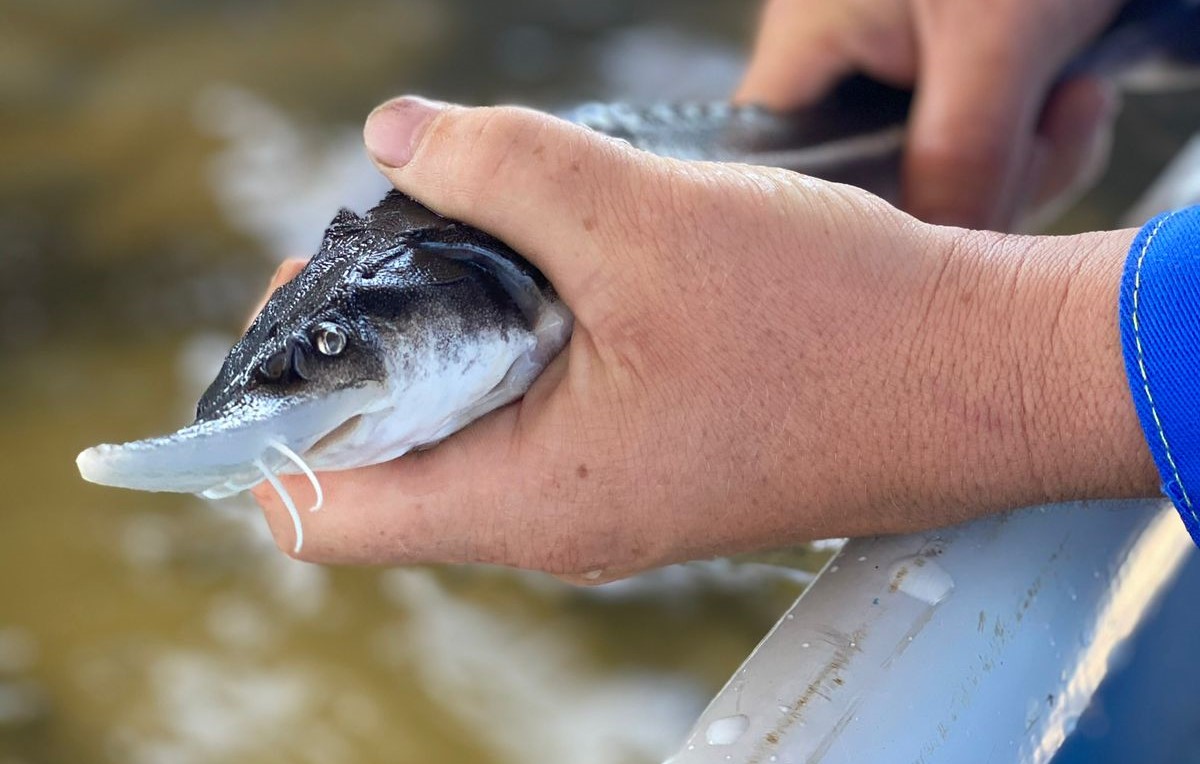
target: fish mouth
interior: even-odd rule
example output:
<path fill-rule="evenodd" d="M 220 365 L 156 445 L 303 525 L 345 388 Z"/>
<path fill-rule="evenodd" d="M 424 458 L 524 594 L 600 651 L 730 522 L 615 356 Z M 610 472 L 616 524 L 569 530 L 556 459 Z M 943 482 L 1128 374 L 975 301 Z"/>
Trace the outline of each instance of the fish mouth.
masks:
<path fill-rule="evenodd" d="M 199 420 L 168 435 L 120 444 L 103 444 L 82 451 L 76 461 L 82 478 L 97 484 L 148 491 L 194 493 L 216 498 L 243 491 L 266 479 L 266 472 L 298 472 L 289 451 L 300 455 L 354 417 L 368 411 L 379 398 L 379 386 L 371 384 L 303 398 L 292 396 L 284 398 L 252 397 L 221 411 L 220 416 Z"/>

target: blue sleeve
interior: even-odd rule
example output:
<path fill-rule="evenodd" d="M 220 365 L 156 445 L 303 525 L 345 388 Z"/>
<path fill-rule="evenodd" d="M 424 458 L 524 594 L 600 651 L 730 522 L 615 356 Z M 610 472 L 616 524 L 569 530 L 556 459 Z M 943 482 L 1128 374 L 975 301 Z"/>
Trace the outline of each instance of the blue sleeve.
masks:
<path fill-rule="evenodd" d="M 1131 247 L 1121 283 L 1119 303 L 1119 317 L 1125 367 L 1140 422 L 1162 480 L 1164 492 L 1177 507 L 1193 540 L 1200 545 L 1200 206 L 1161 215 L 1142 228 Z"/>

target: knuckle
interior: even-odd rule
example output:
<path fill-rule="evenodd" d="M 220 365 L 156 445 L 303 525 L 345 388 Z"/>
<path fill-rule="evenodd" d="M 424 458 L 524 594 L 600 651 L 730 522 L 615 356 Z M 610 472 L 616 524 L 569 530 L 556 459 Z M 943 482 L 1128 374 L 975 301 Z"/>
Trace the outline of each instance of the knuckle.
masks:
<path fill-rule="evenodd" d="M 544 473 L 539 490 L 541 497 L 538 502 L 542 507 L 535 522 L 524 525 L 519 535 L 511 536 L 505 550 L 511 564 L 568 579 L 577 579 L 591 583 L 602 576 L 596 572 L 609 569 L 616 563 L 622 547 L 623 530 L 612 526 L 611 520 L 598 510 L 596 498 L 574 486 L 582 482 L 578 477 L 577 466 L 572 465 L 568 474 L 565 463 L 560 470 Z"/>
<path fill-rule="evenodd" d="M 588 549 L 589 541 L 585 534 L 576 529 L 568 527 L 559 530 L 550 536 L 549 543 L 542 549 L 538 566 L 542 571 L 560 576 L 581 576 L 597 566 L 594 560 L 590 559 L 592 552 Z"/>
<path fill-rule="evenodd" d="M 629 231 L 654 232 L 644 238 L 645 245 L 654 249 L 657 257 L 638 264 L 642 267 L 662 266 L 672 263 L 674 258 L 694 259 L 702 254 L 696 249 L 707 239 L 703 232 L 712 227 L 706 220 L 718 213 L 722 194 L 713 192 L 721 183 L 721 169 L 716 165 L 683 161 L 650 159 L 642 173 L 627 173 L 623 183 L 608 183 L 601 187 L 599 178 L 593 196 L 601 204 L 612 225 L 614 235 L 627 241 Z"/>
<path fill-rule="evenodd" d="M 543 571 L 559 577 L 580 579 L 589 581 L 598 578 L 594 571 L 601 571 L 605 568 L 603 551 L 596 549 L 593 540 L 582 533 L 568 530 L 558 534 L 554 539 L 554 543 L 548 545 L 536 567 Z"/>
<path fill-rule="evenodd" d="M 451 192 L 461 204 L 476 204 L 496 193 L 500 193 L 520 175 L 525 172 L 547 128 L 542 115 L 527 110 L 511 107 L 482 107 L 458 111 L 455 119 L 433 126 L 437 133 L 435 140 L 446 149 L 450 165 L 448 174 Z"/>
<path fill-rule="evenodd" d="M 627 235 L 632 224 L 653 224 L 646 219 L 662 212 L 663 174 L 654 170 L 659 160 L 620 141 L 543 113 L 516 107 L 483 107 L 479 108 L 451 108 L 430 125 L 426 144 L 432 149 L 425 173 L 436 173 L 440 194 L 439 205 L 457 214 L 487 215 L 490 202 L 502 201 L 504 210 L 534 206 L 538 215 L 553 215 L 557 211 L 578 216 L 593 240 L 608 242 Z"/>
<path fill-rule="evenodd" d="M 597 587 L 611 582 L 620 577 L 618 576 L 609 575 L 604 570 L 595 570 L 579 574 L 557 574 L 551 573 L 554 577 L 566 583 L 576 586 L 588 588 Z"/>
<path fill-rule="evenodd" d="M 986 182 L 989 178 L 995 181 L 1006 166 L 1011 149 L 1007 136 L 989 132 L 971 135 L 959 135 L 939 140 L 927 140 L 913 145 L 912 152 L 912 167 L 924 176 L 938 178 L 954 178 L 973 179 L 979 182 Z"/>
<path fill-rule="evenodd" d="M 316 551 L 311 539 L 306 539 L 302 549 L 297 553 L 295 531 L 281 500 L 269 489 L 259 485 L 252 489 L 251 493 L 264 516 L 274 544 L 279 550 L 292 559 L 314 562 Z"/>
<path fill-rule="evenodd" d="M 907 167 L 906 184 L 909 200 L 922 213 L 960 219 L 958 224 L 984 225 L 1007 189 L 1010 171 L 1009 148 L 1003 140 L 984 138 L 979 140 L 923 146 L 914 150 Z"/>
<path fill-rule="evenodd" d="M 292 555 L 294 545 L 291 537 L 285 537 L 284 533 L 273 524 L 269 525 L 271 536 L 278 550 L 290 556 Z"/>
<path fill-rule="evenodd" d="M 302 549 L 299 553 L 295 549 L 295 539 L 290 524 L 276 520 L 268 522 L 273 541 L 278 550 L 293 559 L 306 559 L 306 553 L 310 550 Z"/>
<path fill-rule="evenodd" d="M 286 259 L 280 263 L 273 275 L 270 286 L 273 288 L 283 285 L 291 280 L 304 268 L 308 261 L 306 258 L 293 258 Z"/>

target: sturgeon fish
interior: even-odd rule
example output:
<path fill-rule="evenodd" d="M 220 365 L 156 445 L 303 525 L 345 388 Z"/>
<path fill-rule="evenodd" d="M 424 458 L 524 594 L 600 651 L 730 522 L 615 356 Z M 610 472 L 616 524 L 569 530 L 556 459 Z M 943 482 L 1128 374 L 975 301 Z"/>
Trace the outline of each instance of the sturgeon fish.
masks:
<path fill-rule="evenodd" d="M 274 291 L 244 336 L 231 349 L 218 374 L 199 401 L 195 422 L 172 434 L 119 445 L 100 445 L 83 451 L 76 460 L 83 478 L 102 484 L 152 491 L 190 492 L 216 499 L 269 481 L 283 497 L 297 529 L 296 552 L 304 543 L 297 511 L 276 475 L 299 472 L 309 476 L 321 505 L 321 489 L 313 470 L 340 470 L 387 461 L 445 438 L 475 419 L 520 397 L 570 338 L 573 318 L 542 273 L 502 242 L 470 226 L 441 217 L 400 192 L 394 190 L 363 216 L 343 208 L 326 231 L 320 249 L 297 277 Z"/>
<path fill-rule="evenodd" d="M 218 375 L 199 401 L 195 422 L 171 434 L 118 445 L 104 444 L 84 450 L 76 459 L 82 477 L 95 483 L 151 491 L 190 492 L 213 498 L 231 495 L 268 480 L 280 494 L 296 526 L 295 552 L 303 546 L 303 528 L 294 502 L 277 477 L 280 473 L 304 473 L 312 481 L 318 510 L 323 496 L 315 471 L 348 469 L 387 461 L 440 441 L 481 416 L 519 398 L 570 339 L 573 317 L 544 275 L 500 240 L 465 224 L 444 218 L 396 190 L 362 216 L 343 208 L 326 231 L 320 249 L 297 277 L 274 292 L 244 336 L 231 349 Z M 776 114 L 757 107 L 716 104 L 634 108 L 618 105 L 589 105 L 567 117 L 650 151 L 681 158 L 773 165 L 861 186 L 885 197 L 894 197 L 910 94 L 855 76 L 815 106 L 792 114 Z M 1076 67 L 1112 68 L 1116 52 L 1164 48 L 1163 30 L 1197 23 L 1195 1 L 1137 1 Z"/>

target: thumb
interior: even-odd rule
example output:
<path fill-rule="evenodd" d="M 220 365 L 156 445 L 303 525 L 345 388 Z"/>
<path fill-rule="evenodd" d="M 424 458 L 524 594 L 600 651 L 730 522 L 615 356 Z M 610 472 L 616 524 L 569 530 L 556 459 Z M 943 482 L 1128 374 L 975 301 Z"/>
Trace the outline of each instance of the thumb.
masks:
<path fill-rule="evenodd" d="M 407 96 L 383 104 L 369 116 L 363 133 L 367 150 L 383 174 L 398 188 L 439 213 L 466 222 L 500 238 L 538 266 L 577 313 L 587 299 L 589 286 L 597 283 L 602 260 L 586 256 L 589 241 L 600 235 L 597 222 L 612 210 L 614 189 L 639 199 L 638 186 L 646 178 L 645 164 L 653 159 L 626 144 L 549 115 L 513 107 L 465 108 Z"/>

